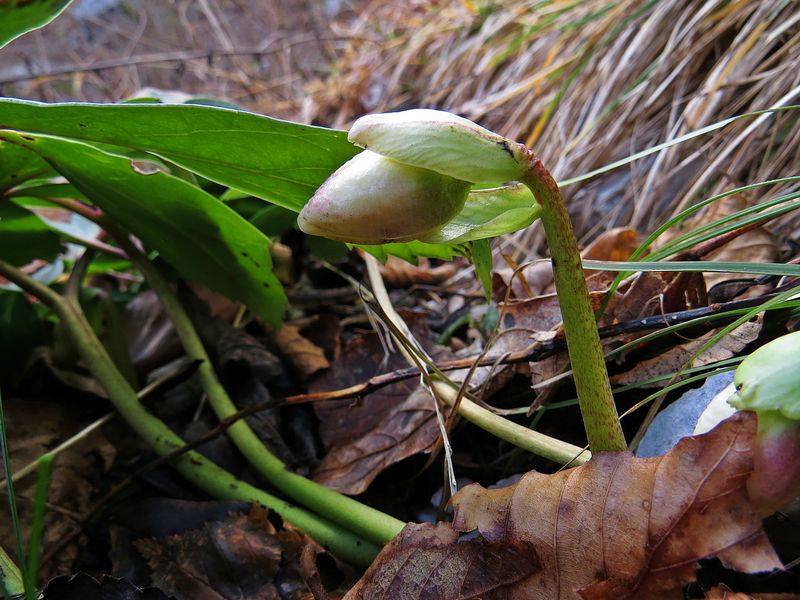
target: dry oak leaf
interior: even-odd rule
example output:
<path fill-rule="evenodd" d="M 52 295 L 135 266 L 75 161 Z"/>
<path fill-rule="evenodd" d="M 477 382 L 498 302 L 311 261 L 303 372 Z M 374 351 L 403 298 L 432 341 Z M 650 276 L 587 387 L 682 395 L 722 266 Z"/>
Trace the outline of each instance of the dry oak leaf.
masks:
<path fill-rule="evenodd" d="M 233 514 L 223 521 L 207 522 L 202 528 L 190 530 L 159 539 L 147 538 L 138 540 L 133 544 L 150 566 L 152 584 L 181 600 L 277 600 L 280 596 L 276 582 L 285 548 L 280 536 L 266 519 L 261 517 L 258 510 L 249 515 Z"/>
<path fill-rule="evenodd" d="M 286 323 L 278 330 L 274 331 L 272 335 L 274 342 L 300 377 L 304 381 L 316 373 L 329 367 L 330 363 L 325 356 L 324 350 L 306 338 L 300 333 L 300 329 L 297 325 Z"/>
<path fill-rule="evenodd" d="M 540 568 L 532 544 L 521 542 L 509 542 L 493 543 L 479 536 L 460 540 L 458 534 L 446 523 L 433 524 L 410 524 L 387 545 L 362 578 L 347 594 L 343 600 L 436 600 L 440 599 L 465 600 L 476 598 L 484 600 L 499 600 L 509 598 L 510 587 L 525 579 Z"/>
<path fill-rule="evenodd" d="M 763 572 L 783 567 L 762 530 L 760 519 L 749 504 L 745 484 L 752 469 L 756 416 L 751 413 L 738 413 L 705 435 L 686 438 L 664 457 L 637 459 L 629 453 L 598 453 L 588 464 L 551 475 L 530 472 L 513 486 L 489 490 L 474 484 L 463 489 L 452 500 L 456 511 L 452 528 L 458 532 L 478 531 L 494 551 L 490 558 L 505 566 L 504 545 L 514 548 L 509 557 L 517 560 L 523 544 L 529 544 L 529 561 L 539 566 L 526 577 L 505 587 L 499 597 L 483 592 L 482 597 L 534 600 L 568 599 L 605 600 L 682 598 L 681 586 L 693 580 L 698 560 L 717 556 L 725 566 L 745 572 Z M 452 594 L 431 580 L 415 580 L 407 584 L 404 564 L 411 557 L 415 563 L 437 559 L 437 572 L 448 568 L 453 556 L 440 547 L 429 550 L 406 532 L 402 544 L 415 550 L 407 556 L 397 552 L 395 543 L 386 548 L 348 598 L 470 598 Z M 487 558 L 473 553 L 469 570 L 485 571 Z M 371 594 L 372 588 L 385 589 L 390 581 L 395 595 Z"/>
<path fill-rule="evenodd" d="M 410 456 L 423 452 L 429 452 L 439 434 L 435 419 L 435 409 L 429 393 L 420 387 L 417 381 L 411 380 L 390 385 L 356 402 L 347 399 L 315 403 L 315 410 L 320 422 L 320 436 L 328 452 L 313 474 L 316 481 L 346 494 L 358 494 L 364 492 L 375 478 L 388 467 Z M 313 392 L 344 388 L 364 381 L 378 374 L 407 366 L 397 352 L 387 357 L 376 333 L 367 333 L 354 338 L 343 346 L 340 356 L 326 372 L 310 383 L 309 389 Z M 435 346 L 422 314 L 403 312 L 402 316 L 433 358 L 438 361 L 453 358 L 446 349 Z"/>

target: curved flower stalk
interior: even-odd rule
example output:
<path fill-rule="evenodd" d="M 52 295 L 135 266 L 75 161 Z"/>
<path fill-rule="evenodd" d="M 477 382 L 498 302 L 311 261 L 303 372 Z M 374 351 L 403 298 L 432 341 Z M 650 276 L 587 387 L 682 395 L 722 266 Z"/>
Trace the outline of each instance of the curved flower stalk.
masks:
<path fill-rule="evenodd" d="M 593 312 L 590 304 L 576 240 L 557 185 L 539 160 L 528 148 L 483 128 L 468 120 L 446 112 L 426 109 L 364 116 L 355 122 L 347 139 L 366 149 L 334 173 L 301 211 L 298 222 L 303 231 L 347 242 L 366 243 L 436 239 L 464 205 L 471 183 L 501 183 L 511 180 L 521 181 L 532 191 L 541 208 L 541 217 L 551 249 L 556 286 L 560 301 L 566 337 L 585 428 L 592 451 L 620 451 L 626 448 L 611 392 Z"/>
<path fill-rule="evenodd" d="M 795 332 L 778 338 L 758 349 L 746 358 L 737 369 L 734 381 L 736 392 L 728 402 L 738 409 L 755 411 L 758 416 L 758 432 L 756 440 L 754 470 L 748 481 L 748 492 L 753 503 L 762 515 L 769 515 L 784 507 L 800 495 L 800 332 Z"/>

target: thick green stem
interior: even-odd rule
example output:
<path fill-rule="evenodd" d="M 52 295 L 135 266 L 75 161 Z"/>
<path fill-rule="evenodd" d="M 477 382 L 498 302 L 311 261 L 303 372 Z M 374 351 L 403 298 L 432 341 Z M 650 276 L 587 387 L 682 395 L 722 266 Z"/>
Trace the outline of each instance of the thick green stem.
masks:
<path fill-rule="evenodd" d="M 574 375 L 574 379 L 587 438 L 592 452 L 626 450 L 626 444 L 612 395 L 594 314 L 591 306 L 579 252 L 571 222 L 557 184 L 538 158 L 531 154 L 528 171 L 523 181 L 532 191 L 543 210 L 541 218 L 550 250 L 555 283 L 560 305 L 569 355 Z"/>
<path fill-rule="evenodd" d="M 327 518 L 375 543 L 384 544 L 396 536 L 405 525 L 402 521 L 290 471 L 283 462 L 268 450 L 245 421 L 239 421 L 229 428 L 229 436 L 248 461 L 273 485 L 288 496 Z M 218 418 L 224 419 L 236 413 L 237 409 L 218 379 L 205 348 L 190 319 L 169 283 L 154 264 L 138 251 L 123 234 L 114 234 L 117 240 L 143 275 L 153 291 L 157 294 L 177 333 L 188 357 L 200 361 L 198 375 L 209 402 Z"/>
<path fill-rule="evenodd" d="M 43 302 L 59 317 L 84 362 L 105 390 L 118 411 L 130 426 L 160 455 L 168 454 L 184 445 L 183 440 L 142 406 L 134 390 L 117 369 L 81 311 L 49 288 L 34 280 L 10 264 L 0 261 L 0 274 Z M 290 504 L 238 479 L 197 452 L 190 451 L 177 458 L 170 464 L 188 480 L 211 495 L 220 498 L 256 501 L 274 510 L 291 523 L 346 560 L 363 565 L 369 564 L 378 551 L 378 547 L 336 524 Z"/>

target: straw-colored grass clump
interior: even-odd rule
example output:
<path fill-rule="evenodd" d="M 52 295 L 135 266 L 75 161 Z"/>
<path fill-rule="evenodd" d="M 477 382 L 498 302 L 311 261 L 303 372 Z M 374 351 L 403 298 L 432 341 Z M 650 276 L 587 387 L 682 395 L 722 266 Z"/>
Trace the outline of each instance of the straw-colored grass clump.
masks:
<path fill-rule="evenodd" d="M 309 86 L 315 102 L 312 114 L 318 122 L 343 126 L 362 113 L 416 106 L 444 108 L 481 122 L 491 129 L 531 145 L 561 182 L 733 115 L 800 103 L 800 11 L 796 2 L 738 0 L 734 2 L 674 0 L 663 2 L 635 0 L 472 2 L 419 1 L 401 4 L 375 0 L 366 3 L 357 19 L 344 26 L 349 39 L 332 76 Z M 564 190 L 581 236 L 589 237 L 606 228 L 629 224 L 643 232 L 688 205 L 726 189 L 797 173 L 800 156 L 800 111 L 790 110 L 738 120 L 724 127 Z M 797 182 L 761 188 L 745 199 L 749 202 L 760 201 L 798 188 Z M 541 240 L 535 227 L 512 240 L 523 256 Z M 786 234 L 796 233 L 800 221 L 795 210 L 772 224 Z"/>

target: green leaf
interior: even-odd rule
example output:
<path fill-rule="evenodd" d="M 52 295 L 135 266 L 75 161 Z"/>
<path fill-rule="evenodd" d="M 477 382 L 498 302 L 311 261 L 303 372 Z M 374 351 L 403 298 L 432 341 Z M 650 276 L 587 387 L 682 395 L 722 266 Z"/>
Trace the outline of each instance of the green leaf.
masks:
<path fill-rule="evenodd" d="M 34 308 L 28 301 L 23 294 L 14 292 L 0 292 L 0 355 L 3 359 L 0 363 L 0 379 L 6 388 L 14 386 L 21 376 L 30 354 L 36 346 L 44 343 L 46 336 L 46 331 Z"/>
<path fill-rule="evenodd" d="M 29 211 L 7 200 L 0 202 L 0 258 L 16 266 L 23 265 L 35 259 L 41 259 L 49 261 L 55 258 L 61 250 L 59 236 L 53 232 L 40 218 Z"/>
<path fill-rule="evenodd" d="M 109 144 L 150 152 L 206 178 L 254 195 L 298 212 L 322 182 L 344 162 L 359 151 L 347 141 L 345 132 L 282 121 L 247 112 L 196 105 L 127 104 L 111 105 L 87 104 L 44 104 L 18 100 L 0 99 L 0 128 L 58 136 L 79 140 Z"/>
<path fill-rule="evenodd" d="M 144 174 L 133 167 L 128 159 L 104 152 L 87 144 L 45 136 L 19 135 L 0 131 L 0 137 L 36 151 L 113 220 L 138 237 L 149 247 L 156 250 L 187 279 L 203 283 L 232 298 L 242 301 L 273 325 L 280 323 L 286 301 L 281 285 L 272 273 L 268 238 L 219 200 L 187 182 L 160 171 Z"/>
<path fill-rule="evenodd" d="M 513 232 L 526 227 L 533 223 L 541 213 L 541 207 L 537 204 L 531 191 L 522 184 L 513 184 L 496 188 L 472 190 L 461 212 L 439 230 L 426 236 L 423 241 L 430 243 L 462 243 L 475 240 L 486 239 Z"/>
<path fill-rule="evenodd" d="M 34 153 L 17 146 L 0 141 L 0 193 L 35 177 L 40 177 L 53 172 L 47 163 Z"/>
<path fill-rule="evenodd" d="M 762 346 L 746 357 L 737 370 L 735 380 L 737 392 L 729 403 L 742 410 L 767 411 L 780 411 L 785 417 L 796 421 L 800 419 L 800 369 L 797 368 L 800 355 L 800 331 L 779 337 Z"/>
<path fill-rule="evenodd" d="M 0 4 L 0 49 L 15 39 L 29 32 L 46 25 L 54 19 L 70 4 L 72 0 L 2 0 Z"/>
<path fill-rule="evenodd" d="M 492 252 L 490 242 L 485 239 L 470 242 L 470 256 L 475 267 L 477 276 L 483 287 L 487 302 L 491 302 L 492 286 Z"/>
<path fill-rule="evenodd" d="M 384 264 L 390 255 L 398 257 L 415 264 L 420 256 L 433 258 L 437 258 L 443 260 L 451 260 L 454 256 L 467 254 L 464 247 L 456 245 L 432 244 L 419 241 L 414 241 L 405 243 L 391 243 L 379 245 L 357 245 L 375 257 Z"/>

